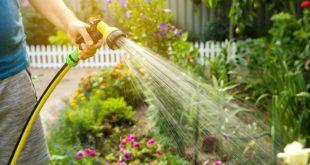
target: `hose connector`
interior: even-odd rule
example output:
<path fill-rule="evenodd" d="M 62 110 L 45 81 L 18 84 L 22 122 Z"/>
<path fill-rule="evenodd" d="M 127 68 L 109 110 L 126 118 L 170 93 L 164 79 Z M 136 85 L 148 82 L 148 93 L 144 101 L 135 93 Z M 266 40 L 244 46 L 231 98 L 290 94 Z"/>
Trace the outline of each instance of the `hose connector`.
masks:
<path fill-rule="evenodd" d="M 127 36 L 122 32 L 122 31 L 115 27 L 111 27 L 102 21 L 100 21 L 97 25 L 97 29 L 102 35 L 104 40 L 111 49 L 115 50 L 120 48 L 120 46 L 117 41 L 122 38 Z"/>

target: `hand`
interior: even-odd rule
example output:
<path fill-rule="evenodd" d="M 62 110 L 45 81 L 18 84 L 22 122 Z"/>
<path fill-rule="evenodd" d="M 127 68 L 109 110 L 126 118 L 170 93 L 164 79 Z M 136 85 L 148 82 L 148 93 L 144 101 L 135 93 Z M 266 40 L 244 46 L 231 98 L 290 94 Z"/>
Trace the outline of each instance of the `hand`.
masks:
<path fill-rule="evenodd" d="M 68 24 L 67 31 L 68 35 L 69 33 L 70 40 L 74 43 L 79 35 L 81 35 L 83 38 L 85 42 L 86 43 L 82 43 L 81 46 L 82 50 L 79 51 L 79 59 L 84 60 L 85 60 L 95 55 L 96 54 L 96 50 L 100 48 L 102 46 L 103 42 L 104 41 L 100 40 L 96 43 L 94 43 L 94 42 L 88 33 L 86 29 L 90 27 L 91 26 L 79 20 L 75 20 Z"/>

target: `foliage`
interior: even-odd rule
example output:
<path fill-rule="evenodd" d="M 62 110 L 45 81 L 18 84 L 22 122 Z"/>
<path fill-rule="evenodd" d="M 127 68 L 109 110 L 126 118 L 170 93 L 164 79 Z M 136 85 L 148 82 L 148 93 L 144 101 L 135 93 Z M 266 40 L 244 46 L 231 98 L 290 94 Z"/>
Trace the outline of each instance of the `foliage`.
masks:
<path fill-rule="evenodd" d="M 227 45 L 223 47 L 220 53 L 219 53 L 213 58 L 207 61 L 207 77 L 210 81 L 211 80 L 213 76 L 218 80 L 226 82 L 229 82 L 230 74 L 232 74 L 228 72 L 231 70 L 235 67 L 235 62 L 233 59 L 229 59 L 228 56 L 228 45 Z"/>
<path fill-rule="evenodd" d="M 224 19 L 216 18 L 207 22 L 205 26 L 204 35 L 206 40 L 219 41 L 224 41 L 227 37 L 229 32 L 228 27 L 229 27 L 228 23 L 229 22 Z"/>
<path fill-rule="evenodd" d="M 101 72 L 99 74 L 89 75 L 85 78 L 82 78 L 80 83 L 79 86 L 79 91 L 84 94 L 88 98 L 95 92 L 99 89 L 104 91 L 105 95 L 106 98 L 113 97 L 123 97 L 126 102 L 130 105 L 134 107 L 135 107 L 143 103 L 143 97 L 138 89 L 136 89 L 136 88 L 132 82 L 133 78 L 133 75 L 127 66 L 126 67 L 123 61 L 116 66 L 110 69 L 111 68 L 103 68 Z"/>
<path fill-rule="evenodd" d="M 50 36 L 48 37 L 49 43 L 57 45 L 67 45 L 71 44 L 71 42 L 68 36 L 65 32 L 61 30 L 57 30 L 55 35 Z"/>
<path fill-rule="evenodd" d="M 273 25 L 270 31 L 270 37 L 259 39 L 239 42 L 239 63 L 249 69 L 249 74 L 242 75 L 243 83 L 247 86 L 244 92 L 249 93 L 247 97 L 256 98 L 255 102 L 262 108 L 270 113 L 269 119 L 272 126 L 272 135 L 274 139 L 275 149 L 277 151 L 281 150 L 286 144 L 296 139 L 306 139 L 309 146 L 309 133 L 310 128 L 309 123 L 310 117 L 309 108 L 309 83 L 307 83 L 309 69 L 308 65 L 309 57 L 309 35 L 301 36 L 299 34 L 304 34 L 304 30 L 309 28 L 309 24 L 303 24 L 308 21 L 309 14 L 306 10 L 304 17 L 299 20 L 287 13 L 280 13 L 272 16 Z M 260 75 L 258 78 L 256 75 Z"/>
<path fill-rule="evenodd" d="M 81 0 L 81 8 L 77 14 L 78 18 L 86 22 L 91 21 L 88 19 L 93 18 L 102 18 L 104 14 L 104 11 L 101 6 L 103 5 L 97 5 L 101 3 L 103 3 L 99 0 Z"/>
<path fill-rule="evenodd" d="M 127 105 L 123 98 L 107 98 L 105 92 L 101 90 L 96 90 L 88 99 L 82 92 L 76 92 L 74 97 L 71 101 L 71 106 L 67 108 L 65 112 L 62 114 L 60 119 L 53 129 L 49 138 L 49 147 L 52 155 L 65 156 L 59 161 L 64 162 L 74 162 L 78 161 L 74 158 L 74 153 L 82 148 L 91 146 L 97 150 L 99 154 L 105 155 L 118 149 L 118 145 L 120 137 L 129 132 L 131 127 L 134 123 L 133 117 L 134 113 L 131 107 Z M 83 164 L 84 160 L 79 162 Z M 67 146 L 64 149 L 63 146 Z M 56 163 L 59 160 L 55 160 Z"/>
<path fill-rule="evenodd" d="M 48 44 L 48 37 L 54 33 L 55 31 L 54 26 L 50 23 L 44 18 L 42 16 L 35 12 L 33 8 L 29 7 L 22 7 L 21 10 L 23 17 L 23 22 L 27 38 L 26 39 L 28 44 L 34 44 L 32 45 L 39 44 Z"/>
<path fill-rule="evenodd" d="M 297 2 L 293 0 L 286 1 L 280 0 L 269 1 L 267 0 L 232 0 L 228 1 L 220 0 L 203 0 L 204 3 L 208 6 L 212 8 L 217 7 L 222 7 L 227 6 L 227 3 L 231 3 L 231 6 L 229 12 L 229 17 L 233 25 L 236 26 L 236 33 L 241 34 L 245 31 L 246 27 L 250 27 L 253 26 L 253 21 L 256 17 L 256 10 L 262 8 L 266 6 L 268 9 L 268 11 L 270 11 L 274 14 L 283 11 L 290 13 L 296 16 L 300 10 L 299 4 L 295 3 Z"/>
<path fill-rule="evenodd" d="M 114 12 L 120 26 L 129 36 L 133 40 L 151 49 L 159 54 L 164 56 L 179 64 L 183 67 L 187 69 L 193 70 L 197 70 L 197 64 L 196 57 L 198 54 L 198 50 L 194 48 L 192 43 L 187 41 L 188 36 L 187 33 L 183 33 L 182 30 L 178 29 L 173 25 L 171 24 L 171 20 L 172 16 L 170 10 L 166 8 L 166 0 L 153 0 L 149 1 L 141 0 L 128 0 L 126 1 L 113 1 L 110 5 Z"/>
<path fill-rule="evenodd" d="M 100 108 L 101 109 L 100 116 L 105 119 L 108 119 L 108 122 L 112 124 L 113 125 L 120 125 L 121 123 L 125 123 L 132 122 L 133 116 L 134 114 L 131 107 L 128 107 L 126 101 L 125 103 L 123 98 L 120 99 L 110 98 L 101 103 L 98 108 Z"/>

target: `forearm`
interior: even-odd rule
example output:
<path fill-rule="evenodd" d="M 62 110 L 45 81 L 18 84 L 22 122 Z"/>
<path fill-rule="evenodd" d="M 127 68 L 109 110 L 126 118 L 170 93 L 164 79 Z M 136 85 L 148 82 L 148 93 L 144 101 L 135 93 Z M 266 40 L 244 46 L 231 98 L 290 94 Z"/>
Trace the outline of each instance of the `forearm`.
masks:
<path fill-rule="evenodd" d="M 52 23 L 58 27 L 66 31 L 67 31 L 68 27 L 69 24 L 77 19 L 73 12 L 67 7 L 63 1 L 64 0 L 29 0 L 29 1 L 35 9 L 45 17 Z"/>

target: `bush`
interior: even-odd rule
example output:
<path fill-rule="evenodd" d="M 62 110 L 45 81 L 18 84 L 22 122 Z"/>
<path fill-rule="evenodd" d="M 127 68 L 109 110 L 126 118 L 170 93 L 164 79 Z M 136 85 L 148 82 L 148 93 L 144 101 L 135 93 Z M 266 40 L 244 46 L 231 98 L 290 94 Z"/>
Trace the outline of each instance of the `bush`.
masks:
<path fill-rule="evenodd" d="M 254 102 L 264 110 L 268 111 L 270 115 L 269 120 L 272 126 L 272 134 L 274 141 L 276 151 L 281 151 L 285 144 L 297 139 L 302 139 L 307 141 L 307 145 L 309 145 L 309 137 L 310 131 L 309 122 L 310 118 L 309 111 L 310 107 L 309 100 L 309 83 L 307 83 L 309 68 L 307 62 L 310 56 L 305 52 L 309 52 L 309 40 L 310 35 L 305 30 L 310 28 L 309 24 L 304 24 L 309 21 L 309 12 L 305 11 L 304 17 L 299 20 L 287 13 L 280 13 L 275 15 L 271 18 L 273 25 L 269 32 L 270 36 L 267 38 L 243 41 L 239 42 L 238 58 L 241 66 L 248 68 L 249 73 L 246 75 L 240 75 L 247 90 L 244 91 L 249 98 L 254 98 Z"/>
<path fill-rule="evenodd" d="M 115 14 L 116 20 L 118 20 L 119 25 L 129 36 L 133 40 L 151 49 L 155 52 L 175 62 L 184 68 L 190 70 L 200 72 L 196 70 L 198 70 L 199 66 L 197 62 L 196 58 L 198 54 L 198 49 L 194 48 L 192 42 L 187 42 L 188 34 L 179 29 L 172 24 L 172 16 L 170 10 L 166 8 L 166 0 L 154 0 L 150 1 L 142 0 L 127 0 L 125 1 L 113 1 L 110 5 L 113 10 Z"/>
<path fill-rule="evenodd" d="M 71 100 L 71 105 L 61 116 L 60 120 L 54 125 L 55 129 L 51 129 L 50 137 L 48 138 L 50 151 L 52 155 L 62 156 L 67 155 L 61 162 L 70 161 L 76 161 L 74 154 L 77 151 L 90 146 L 96 149 L 100 155 L 105 155 L 118 149 L 119 138 L 129 133 L 131 127 L 135 122 L 133 118 L 134 113 L 131 107 L 127 105 L 123 98 L 113 98 L 103 99 L 107 97 L 102 90 L 98 90 L 91 95 L 89 99 L 82 93 L 77 92 L 73 100 Z M 55 160 L 56 163 L 59 160 Z M 77 103 L 72 103 L 74 101 Z"/>
<path fill-rule="evenodd" d="M 27 7 L 22 7 L 21 10 L 23 17 L 23 22 L 27 38 L 26 39 L 28 44 L 36 45 L 45 44 L 49 44 L 48 37 L 53 34 L 55 33 L 55 27 L 50 23 L 42 16 L 35 12 L 33 8 Z"/>
<path fill-rule="evenodd" d="M 103 68 L 101 73 L 93 75 L 89 75 L 85 78 L 82 78 L 80 83 L 79 84 L 79 89 L 78 91 L 84 94 L 88 98 L 95 92 L 98 90 L 103 90 L 105 94 L 105 98 L 104 99 L 112 97 L 123 97 L 126 102 L 130 105 L 134 107 L 136 107 L 143 103 L 143 97 L 139 90 L 135 87 L 132 81 L 133 81 L 133 75 L 127 66 L 126 67 L 123 61 L 116 66 L 112 68 Z"/>
<path fill-rule="evenodd" d="M 205 26 L 204 35 L 206 40 L 220 41 L 224 41 L 227 37 L 229 33 L 229 28 L 228 30 L 229 25 L 229 21 L 225 19 L 216 18 L 207 22 Z"/>
<path fill-rule="evenodd" d="M 117 125 L 126 124 L 132 122 L 134 113 L 132 110 L 132 107 L 127 106 L 127 104 L 124 100 L 123 98 L 109 98 L 101 103 L 99 107 L 100 107 L 101 111 L 99 116 L 102 116 L 102 118 L 107 119 L 110 124 Z"/>

